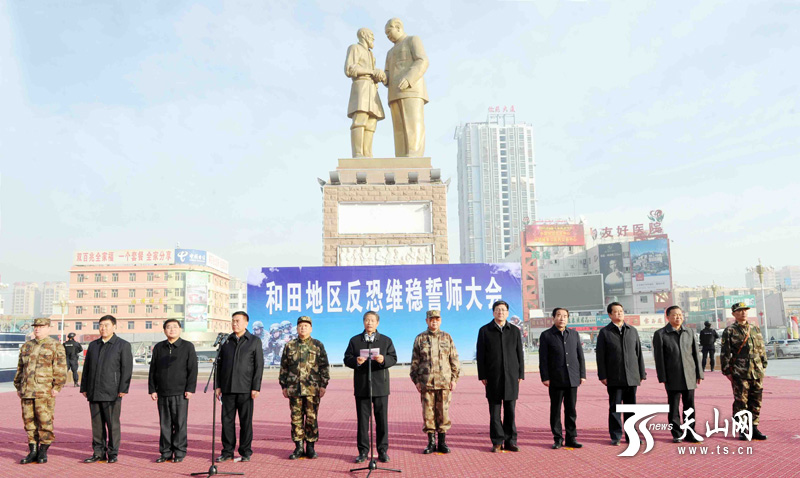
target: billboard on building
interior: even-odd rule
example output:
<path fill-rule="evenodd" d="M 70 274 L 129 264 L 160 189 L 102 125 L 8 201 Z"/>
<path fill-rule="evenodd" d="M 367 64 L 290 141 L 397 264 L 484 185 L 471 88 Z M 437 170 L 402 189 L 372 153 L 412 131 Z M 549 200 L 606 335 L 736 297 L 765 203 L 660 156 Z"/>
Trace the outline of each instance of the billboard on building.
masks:
<path fill-rule="evenodd" d="M 229 262 L 212 253 L 207 252 L 207 266 L 217 270 L 225 274 L 229 274 Z"/>
<path fill-rule="evenodd" d="M 205 266 L 207 262 L 207 255 L 206 251 L 190 249 L 175 249 L 175 264 L 196 265 L 200 265 Z"/>
<path fill-rule="evenodd" d="M 208 273 L 191 271 L 186 273 L 185 288 L 185 316 L 184 327 L 186 331 L 206 331 L 208 319 Z"/>
<path fill-rule="evenodd" d="M 174 258 L 174 251 L 165 249 L 133 249 L 131 250 L 122 250 L 110 251 L 106 250 L 80 251 L 75 252 L 73 264 L 77 266 L 92 266 L 96 265 L 105 266 L 130 265 L 166 265 L 173 264 Z"/>
<path fill-rule="evenodd" d="M 543 279 L 544 295 L 544 302 L 548 313 L 557 307 L 563 307 L 571 311 L 588 311 L 605 309 L 605 298 L 603 288 L 603 281 L 601 273 L 583 276 L 558 278 L 547 278 Z M 592 316 L 592 324 L 594 325 L 594 316 Z"/>
<path fill-rule="evenodd" d="M 603 276 L 605 296 L 620 295 L 624 295 L 625 291 L 625 280 L 623 272 L 623 262 L 622 247 L 620 243 L 614 243 L 610 244 L 600 244 L 598 247 L 600 270 Z"/>
<path fill-rule="evenodd" d="M 662 292 L 671 290 L 670 263 L 667 239 L 657 239 L 653 240 L 630 242 L 632 288 L 634 293 Z"/>
<path fill-rule="evenodd" d="M 535 223 L 527 226 L 525 232 L 526 246 L 585 246 L 584 229 L 582 224 L 539 224 Z"/>
<path fill-rule="evenodd" d="M 501 298 L 510 304 L 509 321 L 526 317 L 522 310 L 520 265 L 512 263 L 497 264 L 452 264 L 383 266 L 258 268 L 250 270 L 248 280 L 248 310 L 250 331 L 258 321 L 266 359 L 280 359 L 279 352 L 292 335 L 281 331 L 288 325 L 295 326 L 298 316 L 305 315 L 313 318 L 313 337 L 324 342 L 330 363 L 342 363 L 345 349 L 351 337 L 363 331 L 363 314 L 371 309 L 380 315 L 379 332 L 392 338 L 400 362 L 410 362 L 414 337 L 426 329 L 425 314 L 428 309 L 440 309 L 442 317 L 442 328 L 453 337 L 460 357 L 464 360 L 474 360 L 478 329 L 493 319 L 491 304 Z"/>

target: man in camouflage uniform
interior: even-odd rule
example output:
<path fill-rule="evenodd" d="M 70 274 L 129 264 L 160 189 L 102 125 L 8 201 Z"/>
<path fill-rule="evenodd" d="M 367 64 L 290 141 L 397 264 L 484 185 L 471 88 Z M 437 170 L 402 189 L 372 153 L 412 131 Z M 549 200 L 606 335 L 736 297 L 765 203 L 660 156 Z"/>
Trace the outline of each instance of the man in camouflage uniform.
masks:
<path fill-rule="evenodd" d="M 53 416 L 55 404 L 55 398 L 66 382 L 67 368 L 65 349 L 58 341 L 49 337 L 50 325 L 50 318 L 38 318 L 33 322 L 34 338 L 26 342 L 20 349 L 18 366 L 14 381 L 14 385 L 21 400 L 23 423 L 28 436 L 29 454 L 19 462 L 25 464 L 35 461 L 39 463 L 47 463 L 47 450 L 54 440 L 53 425 Z"/>
<path fill-rule="evenodd" d="M 753 429 L 752 438 L 756 440 L 766 440 L 767 436 L 763 435 L 758 429 L 760 409 L 761 409 L 764 373 L 767 366 L 767 360 L 763 337 L 758 326 L 751 324 L 747 321 L 747 312 L 749 308 L 744 301 L 732 305 L 732 312 L 736 322 L 725 329 L 722 335 L 720 360 L 722 373 L 731 381 L 734 396 L 733 409 L 733 415 L 743 410 L 749 410 L 752 414 L 753 422 Z M 745 433 L 740 433 L 740 440 L 746 440 Z"/>
<path fill-rule="evenodd" d="M 324 396 L 329 379 L 329 363 L 325 349 L 321 341 L 311 338 L 312 320 L 306 316 L 300 316 L 297 321 L 298 337 L 288 342 L 283 350 L 279 378 L 284 397 L 289 399 L 290 403 L 292 428 L 291 434 L 296 446 L 289 459 L 294 460 L 304 456 L 313 459 L 317 457 L 314 446 L 319 434 L 317 416 L 320 400 Z M 305 455 L 302 448 L 304 439 L 306 443 Z"/>
<path fill-rule="evenodd" d="M 424 425 L 423 430 L 428 436 L 428 444 L 422 453 L 429 454 L 434 452 L 449 453 L 450 450 L 446 443 L 446 434 L 450 427 L 449 410 L 451 392 L 455 389 L 460 369 L 460 364 L 454 342 L 449 334 L 440 330 L 441 319 L 439 310 L 429 310 L 426 315 L 428 329 L 415 338 L 413 349 L 410 376 L 421 396 Z M 438 448 L 434 435 L 438 431 Z"/>

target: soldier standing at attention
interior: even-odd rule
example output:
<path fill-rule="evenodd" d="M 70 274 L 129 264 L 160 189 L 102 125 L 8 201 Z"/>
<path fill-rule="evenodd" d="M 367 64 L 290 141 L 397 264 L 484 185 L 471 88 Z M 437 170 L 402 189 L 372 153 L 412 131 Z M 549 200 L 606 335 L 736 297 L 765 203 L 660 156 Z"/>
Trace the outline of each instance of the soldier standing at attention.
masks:
<path fill-rule="evenodd" d="M 428 444 L 422 453 L 429 454 L 434 452 L 449 453 L 450 450 L 446 443 L 446 434 L 450 427 L 449 410 L 451 393 L 456 387 L 460 369 L 460 364 L 456 348 L 451 336 L 440 329 L 441 319 L 439 310 L 429 310 L 426 315 L 427 330 L 415 338 L 413 349 L 410 376 L 421 396 L 424 423 L 423 430 L 428 436 Z M 438 431 L 438 449 L 435 436 Z"/>
<path fill-rule="evenodd" d="M 725 329 L 722 335 L 720 360 L 722 373 L 731 381 L 734 399 L 733 406 L 733 415 L 743 410 L 749 410 L 752 414 L 753 433 L 752 438 L 756 440 L 766 440 L 767 436 L 760 432 L 758 428 L 762 398 L 764 373 L 767 366 L 767 360 L 763 337 L 759 328 L 747 321 L 747 311 L 749 307 L 743 302 L 732 304 L 732 312 L 736 322 Z M 746 440 L 744 433 L 740 433 L 740 440 Z"/>
<path fill-rule="evenodd" d="M 28 436 L 29 454 L 19 462 L 25 465 L 32 462 L 47 463 L 47 451 L 54 439 L 53 426 L 53 416 L 55 404 L 55 398 L 66 382 L 67 367 L 64 347 L 57 341 L 49 337 L 50 325 L 50 318 L 36 318 L 33 324 L 33 339 L 26 342 L 20 349 L 18 366 L 14 381 L 14 385 L 21 400 L 23 423 Z"/>
<path fill-rule="evenodd" d="M 312 320 L 307 316 L 300 316 L 297 321 L 297 337 L 287 343 L 283 350 L 279 378 L 283 396 L 289 399 L 292 425 L 291 434 L 296 446 L 289 459 L 294 460 L 304 456 L 310 459 L 318 458 L 314 448 L 319 435 L 317 416 L 320 400 L 325 394 L 329 378 L 329 364 L 324 345 L 318 340 L 311 338 Z M 305 455 L 302 447 L 304 439 L 306 443 Z"/>
<path fill-rule="evenodd" d="M 68 333 L 68 340 L 63 345 L 66 352 L 68 371 L 72 370 L 73 381 L 75 387 L 79 386 L 78 377 L 78 360 L 80 355 L 83 350 L 79 342 L 75 341 L 74 338 L 77 335 L 74 333 Z"/>

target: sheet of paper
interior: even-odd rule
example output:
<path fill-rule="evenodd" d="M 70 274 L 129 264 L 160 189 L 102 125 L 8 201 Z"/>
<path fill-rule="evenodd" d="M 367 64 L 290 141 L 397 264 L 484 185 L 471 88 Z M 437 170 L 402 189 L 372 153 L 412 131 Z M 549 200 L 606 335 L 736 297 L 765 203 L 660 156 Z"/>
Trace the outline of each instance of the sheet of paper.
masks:
<path fill-rule="evenodd" d="M 373 357 L 380 354 L 380 349 L 378 348 L 374 348 L 370 349 L 360 349 L 360 357 L 367 359 L 369 359 L 370 355 Z"/>

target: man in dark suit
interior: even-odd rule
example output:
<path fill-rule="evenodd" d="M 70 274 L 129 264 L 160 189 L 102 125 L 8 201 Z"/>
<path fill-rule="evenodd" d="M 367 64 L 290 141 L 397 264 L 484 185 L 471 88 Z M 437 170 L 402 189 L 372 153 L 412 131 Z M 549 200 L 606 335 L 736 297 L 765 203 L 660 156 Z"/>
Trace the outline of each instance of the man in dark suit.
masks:
<path fill-rule="evenodd" d="M 149 371 L 148 392 L 153 400 L 157 402 L 160 424 L 159 456 L 155 463 L 162 463 L 171 459 L 176 463 L 182 462 L 187 452 L 187 436 L 188 402 L 195 392 L 197 377 L 197 357 L 193 343 L 184 340 L 180 337 L 181 331 L 180 321 L 176 319 L 167 319 L 162 326 L 167 339 L 154 345 Z"/>
<path fill-rule="evenodd" d="M 608 425 L 612 445 L 619 446 L 622 436 L 623 415 L 615 411 L 618 404 L 635 404 L 637 388 L 646 377 L 644 362 L 640 340 L 636 329 L 625 323 L 623 306 L 617 302 L 613 302 L 606 308 L 612 323 L 601 329 L 597 337 L 596 356 L 598 371 L 598 378 L 607 388 L 609 399 L 609 406 Z M 626 442 L 630 438 L 625 434 Z"/>
<path fill-rule="evenodd" d="M 694 420 L 695 416 L 694 391 L 704 377 L 700 361 L 699 353 L 693 330 L 689 328 L 682 327 L 683 319 L 683 310 L 678 306 L 674 305 L 666 309 L 665 314 L 669 323 L 663 328 L 656 331 L 653 337 L 653 351 L 659 383 L 664 383 L 668 397 L 669 409 L 668 416 L 674 443 L 680 443 L 685 438 L 687 442 L 696 443 L 703 440 L 694 432 L 695 425 Z M 684 415 L 686 410 L 692 409 L 691 413 L 686 416 L 687 431 L 681 432 L 681 413 L 679 408 L 681 400 L 683 404 Z"/>
<path fill-rule="evenodd" d="M 377 332 L 380 318 L 375 311 L 367 311 L 363 317 L 364 331 L 350 339 L 344 355 L 344 364 L 348 367 L 354 369 L 353 379 L 356 404 L 358 429 L 357 434 L 357 445 L 359 454 L 355 461 L 362 464 L 368 457 L 370 445 L 369 440 L 369 418 L 374 409 L 376 445 L 380 462 L 389 462 L 388 449 L 388 396 L 390 392 L 390 378 L 388 369 L 397 363 L 397 355 L 391 339 Z M 370 403 L 370 390 L 367 373 L 372 369 L 372 402 Z"/>
<path fill-rule="evenodd" d="M 107 458 L 107 463 L 117 463 L 120 440 L 120 418 L 122 397 L 128 393 L 132 375 L 133 363 L 132 349 L 129 343 L 115 335 L 116 318 L 111 315 L 105 315 L 99 319 L 100 338 L 90 343 L 86 355 L 80 387 L 81 393 L 89 400 L 91 416 L 93 455 L 83 463 L 94 463 Z"/>
<path fill-rule="evenodd" d="M 553 449 L 559 449 L 562 445 L 572 448 L 581 448 L 583 444 L 577 443 L 576 416 L 577 387 L 585 382 L 586 372 L 583 351 L 578 332 L 567 329 L 569 310 L 557 307 L 553 311 L 553 326 L 541 333 L 539 344 L 539 366 L 542 383 L 549 389 L 550 403 L 550 424 L 554 439 Z M 561 416 L 562 402 L 564 409 L 566 436 L 563 435 Z"/>
<path fill-rule="evenodd" d="M 235 427 L 235 418 L 238 412 L 240 429 L 238 450 L 242 461 L 250 461 L 252 454 L 253 424 L 253 402 L 260 392 L 264 363 L 261 339 L 247 332 L 249 317 L 246 312 L 238 311 L 232 315 L 231 326 L 232 332 L 220 350 L 218 360 L 218 371 L 215 384 L 217 398 L 221 398 L 222 406 L 222 441 L 223 447 L 221 455 L 217 458 L 217 462 L 232 461 L 236 444 Z"/>
<path fill-rule="evenodd" d="M 498 453 L 503 449 L 514 452 L 519 451 L 515 421 L 515 406 L 519 391 L 519 384 L 524 378 L 524 355 L 520 329 L 507 321 L 509 306 L 505 301 L 499 300 L 492 305 L 494 319 L 479 330 L 477 342 L 476 357 L 479 379 L 485 387 L 490 413 L 490 437 L 493 445 L 492 452 Z M 501 406 L 503 411 L 503 417 L 501 421 Z"/>

